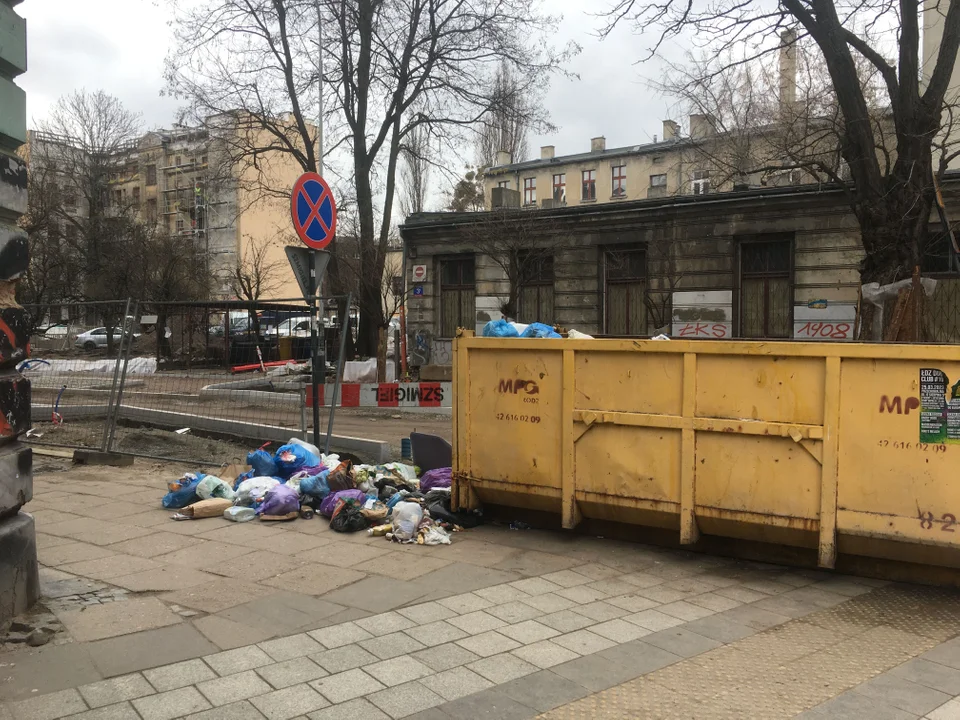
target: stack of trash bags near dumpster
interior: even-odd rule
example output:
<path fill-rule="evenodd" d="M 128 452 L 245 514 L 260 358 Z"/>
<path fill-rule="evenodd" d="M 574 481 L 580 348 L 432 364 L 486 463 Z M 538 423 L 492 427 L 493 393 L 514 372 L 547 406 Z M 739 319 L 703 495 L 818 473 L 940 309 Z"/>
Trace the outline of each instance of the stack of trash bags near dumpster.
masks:
<path fill-rule="evenodd" d="M 451 533 L 474 527 L 482 521 L 482 514 L 453 512 L 450 504 L 451 468 L 440 468 L 420 474 L 416 467 L 396 462 L 383 465 L 356 465 L 333 454 L 323 456 L 315 446 L 295 438 L 272 454 L 261 448 L 246 455 L 249 469 L 230 480 L 199 472 L 188 473 L 168 484 L 168 492 L 162 499 L 162 507 L 178 510 L 173 519 L 181 520 L 219 517 L 238 522 L 254 520 L 271 521 L 309 520 L 316 515 L 329 520 L 331 529 L 338 532 L 357 532 L 366 530 L 371 536 L 382 536 L 394 542 L 432 545 L 449 544 Z"/>

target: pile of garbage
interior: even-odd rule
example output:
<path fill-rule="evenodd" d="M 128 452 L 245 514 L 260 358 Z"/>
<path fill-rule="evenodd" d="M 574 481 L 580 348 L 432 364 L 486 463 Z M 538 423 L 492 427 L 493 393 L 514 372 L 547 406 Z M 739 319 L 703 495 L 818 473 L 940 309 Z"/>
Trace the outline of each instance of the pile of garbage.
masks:
<path fill-rule="evenodd" d="M 272 454 L 261 448 L 249 453 L 246 457 L 248 468 L 230 481 L 200 472 L 188 473 L 168 484 L 168 492 L 162 499 L 162 507 L 178 510 L 173 519 L 180 520 L 223 517 L 234 522 L 305 520 L 318 516 L 329 520 L 332 530 L 346 533 L 367 530 L 371 536 L 382 536 L 394 542 L 430 545 L 449 544 L 451 533 L 478 526 L 482 519 L 481 514 L 453 512 L 450 505 L 452 468 L 433 469 L 422 474 L 414 466 L 396 462 L 379 465 L 357 465 L 334 454 L 324 455 L 313 445 L 295 437 Z"/>
<path fill-rule="evenodd" d="M 511 338 L 534 338 L 557 339 L 565 337 L 569 339 L 593 339 L 593 336 L 571 329 L 566 331 L 538 322 L 526 324 L 510 321 L 503 319 L 488 321 L 480 334 L 484 337 Z"/>

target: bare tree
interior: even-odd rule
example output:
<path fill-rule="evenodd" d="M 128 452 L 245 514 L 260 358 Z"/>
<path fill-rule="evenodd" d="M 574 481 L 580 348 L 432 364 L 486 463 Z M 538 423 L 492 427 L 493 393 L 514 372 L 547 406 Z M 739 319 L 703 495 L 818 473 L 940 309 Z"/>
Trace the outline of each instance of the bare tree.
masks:
<path fill-rule="evenodd" d="M 501 294 L 499 309 L 505 318 L 518 319 L 521 311 L 521 297 L 525 289 L 534 283 L 548 269 L 551 276 L 555 253 L 567 239 L 562 228 L 549 214 L 537 209 L 497 208 L 481 215 L 479 220 L 466 225 L 466 236 L 476 251 L 489 257 L 503 272 L 506 282 L 506 292 Z M 522 317 L 526 321 L 538 318 Z"/>
<path fill-rule="evenodd" d="M 77 300 L 80 295 L 77 285 L 78 276 L 75 259 L 69 252 L 64 237 L 64 225 L 62 221 L 63 197 L 55 175 L 50 169 L 39 163 L 31 167 L 28 177 L 28 211 L 19 219 L 19 224 L 29 238 L 30 248 L 30 262 L 26 272 L 17 285 L 17 299 L 21 304 L 42 306 L 56 301 Z M 44 308 L 39 308 L 34 318 L 36 323 L 43 322 L 45 312 Z"/>
<path fill-rule="evenodd" d="M 557 22 L 523 0 L 501 0 L 467 4 L 453 0 L 204 0 L 178 5 L 174 26 L 177 45 L 171 53 L 168 77 L 171 90 L 187 100 L 198 120 L 210 116 L 230 119 L 233 158 L 264 169 L 268 152 L 278 152 L 295 160 L 304 170 L 317 170 L 316 129 L 309 124 L 310 108 L 316 106 L 317 59 L 322 55 L 329 129 L 334 131 L 327 148 L 346 148 L 359 221 L 359 246 L 364 267 L 372 268 L 370 277 L 382 278 L 392 220 L 399 159 L 406 138 L 419 125 L 428 125 L 433 136 L 449 142 L 460 139 L 464 127 L 472 127 L 491 105 L 487 80 L 502 59 L 531 83 L 542 84 L 570 52 L 555 52 L 549 41 Z M 378 342 L 379 284 L 365 283 L 360 288 L 359 352 L 372 355 Z M 318 46 L 317 9 L 323 17 L 324 43 Z"/>
<path fill-rule="evenodd" d="M 45 234 L 45 242 L 54 242 L 58 231 L 60 236 L 59 250 L 70 265 L 69 272 L 78 278 L 79 296 L 86 300 L 103 301 L 126 297 L 139 297 L 145 284 L 142 263 L 143 235 L 132 200 L 112 188 L 111 181 L 127 175 L 131 151 L 136 149 L 140 133 L 140 116 L 124 108 L 118 99 L 100 90 L 92 91 L 80 90 L 60 98 L 52 108 L 49 119 L 31 137 L 29 156 L 31 172 L 41 174 L 48 204 L 42 209 L 49 219 L 36 226 L 34 238 L 39 240 L 38 234 Z M 99 307 L 103 323 L 107 328 L 107 353 L 114 352 L 114 332 L 122 312 L 117 305 L 106 303 Z"/>
<path fill-rule="evenodd" d="M 279 268 L 270 261 L 269 255 L 271 247 L 275 244 L 275 238 L 248 238 L 249 241 L 242 256 L 238 256 L 237 261 L 230 279 L 230 288 L 237 298 L 251 302 L 251 308 L 249 312 L 251 325 L 255 334 L 259 336 L 259 318 L 252 308 L 253 304 L 264 296 L 278 290 L 281 284 Z"/>
<path fill-rule="evenodd" d="M 828 182 L 847 173 L 840 150 L 843 121 L 837 98 L 819 53 L 811 42 L 799 43 L 794 32 L 785 31 L 781 37 L 779 72 L 772 72 L 769 63 L 727 53 L 720 58 L 690 58 L 685 65 L 674 65 L 653 86 L 666 95 L 677 98 L 680 113 L 693 119 L 681 165 L 700 175 L 696 179 L 706 181 L 695 190 L 738 188 L 744 186 L 795 184 L 803 182 Z M 890 163 L 894 133 L 887 108 L 876 102 L 878 74 L 861 58 L 858 71 L 869 105 L 879 153 Z M 681 177 L 678 185 L 683 193 L 692 177 Z"/>
<path fill-rule="evenodd" d="M 433 162 L 428 125 L 418 125 L 408 133 L 401 147 L 400 204 L 401 215 L 406 216 L 424 211 L 429 190 L 430 171 Z"/>
<path fill-rule="evenodd" d="M 498 153 L 503 152 L 509 153 L 512 163 L 525 161 L 528 151 L 527 137 L 531 119 L 530 106 L 535 104 L 531 99 L 538 96 L 535 87 L 519 79 L 507 63 L 501 62 L 494 77 L 490 93 L 491 101 L 489 110 L 481 119 L 476 142 L 479 167 L 484 168 L 496 165 Z"/>
<path fill-rule="evenodd" d="M 621 23 L 630 23 L 639 33 L 654 33 L 653 55 L 668 41 L 686 34 L 694 34 L 714 62 L 713 73 L 724 67 L 724 53 L 745 48 L 745 61 L 778 53 L 781 32 L 799 29 L 798 40 L 810 39 L 818 52 L 831 84 L 839 113 L 839 149 L 849 173 L 850 183 L 838 172 L 823 168 L 826 177 L 844 186 L 849 203 L 859 223 L 865 255 L 861 268 L 861 281 L 886 283 L 910 276 L 922 256 L 935 195 L 934 176 L 945 171 L 952 154 L 933 159 L 941 131 L 944 106 L 960 44 L 960 2 L 904 0 L 896 4 L 882 0 L 782 0 L 778 7 L 755 0 L 724 0 L 702 5 L 676 0 L 655 0 L 646 4 L 635 0 L 616 0 L 606 15 L 605 34 Z M 939 17 L 943 32 L 937 53 L 921 75 L 920 11 Z M 872 110 L 871 86 L 862 75 L 866 65 L 882 79 L 883 96 L 876 101 L 887 108 L 893 131 L 892 153 L 883 151 L 888 147 Z M 898 29 L 895 41 L 886 29 Z"/>

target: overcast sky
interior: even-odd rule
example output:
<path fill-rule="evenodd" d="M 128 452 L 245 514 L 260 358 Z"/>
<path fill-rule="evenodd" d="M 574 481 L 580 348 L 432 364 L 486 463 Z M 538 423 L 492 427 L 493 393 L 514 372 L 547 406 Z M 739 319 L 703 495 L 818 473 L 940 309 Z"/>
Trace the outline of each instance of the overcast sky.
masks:
<path fill-rule="evenodd" d="M 119 98 L 129 109 L 142 113 L 146 127 L 170 126 L 175 117 L 177 101 L 161 96 L 163 61 L 171 41 L 168 4 L 163 0 L 27 0 L 17 8 L 28 20 L 29 71 L 19 79 L 28 96 L 28 122 L 31 127 L 43 120 L 57 97 L 78 88 L 101 89 Z M 641 77 L 654 74 L 654 68 L 633 64 L 641 54 L 641 41 L 624 29 L 602 42 L 590 34 L 598 21 L 584 12 L 583 5 L 603 6 L 569 0 L 552 1 L 549 10 L 565 15 L 558 42 L 575 41 L 584 49 L 569 67 L 580 79 L 555 79 L 546 97 L 546 106 L 559 132 L 549 137 L 535 137 L 530 139 L 530 156 L 538 157 L 540 144 L 556 144 L 557 155 L 588 151 L 590 137 L 605 134 L 609 147 L 642 143 L 661 133 L 660 123 L 669 103 L 646 88 Z"/>

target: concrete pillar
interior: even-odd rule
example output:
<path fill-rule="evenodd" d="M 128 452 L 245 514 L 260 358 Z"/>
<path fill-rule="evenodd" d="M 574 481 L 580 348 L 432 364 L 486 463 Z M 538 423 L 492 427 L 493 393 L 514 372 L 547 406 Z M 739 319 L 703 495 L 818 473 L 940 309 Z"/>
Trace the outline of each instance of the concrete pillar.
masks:
<path fill-rule="evenodd" d="M 20 509 L 32 499 L 32 451 L 17 440 L 30 426 L 30 383 L 17 372 L 16 366 L 27 357 L 29 325 L 25 312 L 16 302 L 16 283 L 28 266 L 28 240 L 15 222 L 27 209 L 27 173 L 25 164 L 15 152 L 26 140 L 25 93 L 14 83 L 14 78 L 26 70 L 26 28 L 24 20 L 12 9 L 20 0 L 0 0 L 0 622 L 27 610 L 40 596 L 34 520 Z"/>

